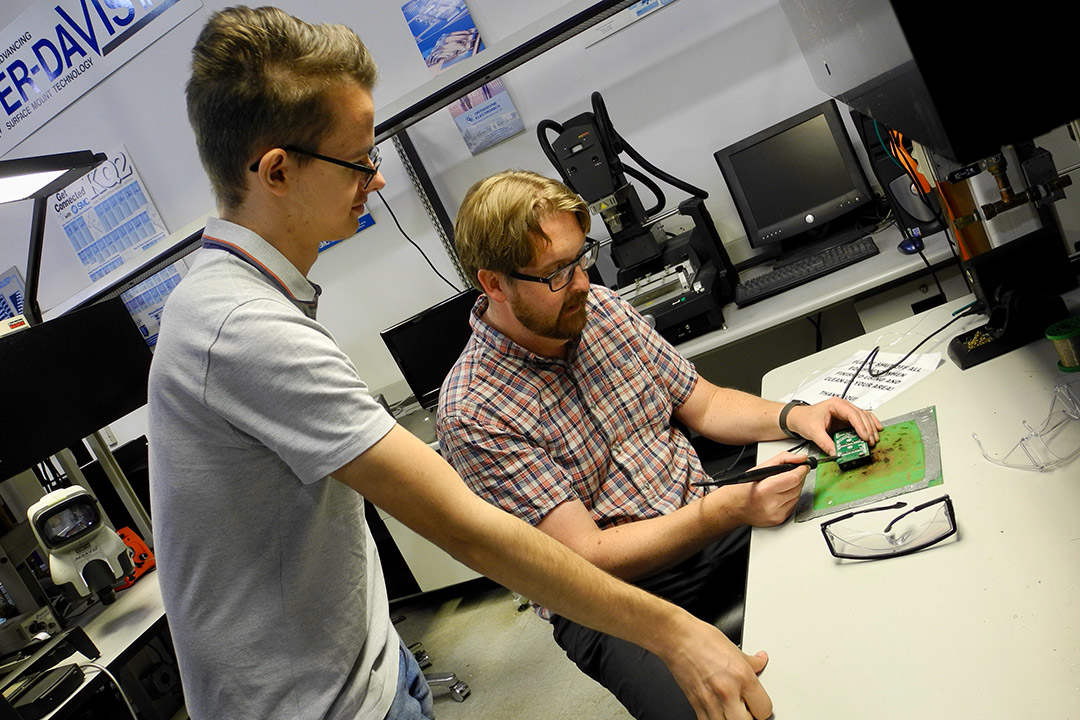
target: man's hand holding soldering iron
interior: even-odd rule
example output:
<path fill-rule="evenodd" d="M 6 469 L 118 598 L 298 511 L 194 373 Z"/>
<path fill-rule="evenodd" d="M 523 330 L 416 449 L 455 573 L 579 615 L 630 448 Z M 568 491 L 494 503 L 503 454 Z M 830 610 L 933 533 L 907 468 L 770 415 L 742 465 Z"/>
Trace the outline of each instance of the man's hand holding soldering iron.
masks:
<path fill-rule="evenodd" d="M 696 484 L 717 487 L 734 486 L 726 492 L 741 495 L 735 505 L 741 508 L 745 524 L 757 527 L 767 527 L 781 524 L 790 516 L 801 493 L 802 484 L 809 472 L 820 464 L 837 460 L 836 449 L 832 433 L 849 426 L 871 447 L 877 444 L 883 425 L 873 413 L 836 398 L 832 398 L 813 405 L 795 405 L 787 411 L 784 426 L 790 433 L 816 445 L 824 454 L 819 458 L 788 451 L 783 452 L 748 471 L 723 475 L 711 481 Z"/>

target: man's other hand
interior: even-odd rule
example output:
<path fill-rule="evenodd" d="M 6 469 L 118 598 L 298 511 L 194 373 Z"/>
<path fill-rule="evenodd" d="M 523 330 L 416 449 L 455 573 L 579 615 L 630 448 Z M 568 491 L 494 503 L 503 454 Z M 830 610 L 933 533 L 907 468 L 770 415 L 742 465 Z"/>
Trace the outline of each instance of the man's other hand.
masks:
<path fill-rule="evenodd" d="M 685 629 L 672 639 L 672 647 L 660 654 L 696 712 L 698 720 L 764 720 L 772 715 L 772 702 L 757 676 L 769 661 L 764 651 L 753 655 L 745 654 L 715 627 L 687 615 Z"/>
<path fill-rule="evenodd" d="M 793 407 L 786 418 L 789 429 L 818 446 L 824 453 L 831 455 L 836 451 L 831 435 L 832 432 L 850 426 L 859 436 L 871 446 L 876 444 L 883 426 L 876 416 L 871 412 L 857 407 L 848 401 L 837 398 L 831 398 L 813 405 Z"/>

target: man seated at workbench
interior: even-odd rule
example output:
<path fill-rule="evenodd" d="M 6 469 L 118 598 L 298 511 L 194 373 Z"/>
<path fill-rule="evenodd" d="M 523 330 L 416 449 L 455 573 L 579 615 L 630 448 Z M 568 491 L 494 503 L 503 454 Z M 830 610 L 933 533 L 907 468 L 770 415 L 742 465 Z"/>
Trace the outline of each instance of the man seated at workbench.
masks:
<path fill-rule="evenodd" d="M 874 415 L 836 398 L 814 405 L 776 403 L 709 383 L 628 304 L 602 285 L 590 286 L 586 271 L 596 259 L 596 243 L 586 238 L 591 219 L 583 201 L 562 183 L 528 172 L 507 170 L 471 187 L 456 218 L 455 241 L 462 266 L 483 292 L 472 313 L 473 336 L 443 385 L 436 426 L 443 454 L 479 495 L 528 521 L 605 570 L 677 603 L 706 620 L 718 596 L 733 589 L 709 585 L 727 558 L 748 540 L 748 527 L 782 524 L 793 510 L 807 469 L 802 467 L 756 482 L 726 486 L 711 492 L 691 484 L 709 479 L 686 435 L 677 429 L 673 420 L 706 437 L 733 445 L 801 436 L 832 452 L 829 430 L 848 425 L 873 445 L 882 426 Z M 554 638 L 580 668 L 614 693 L 636 718 L 695 718 L 694 711 L 664 665 L 640 647 L 552 616 Z M 797 462 L 801 457 L 784 452 L 768 463 Z"/>

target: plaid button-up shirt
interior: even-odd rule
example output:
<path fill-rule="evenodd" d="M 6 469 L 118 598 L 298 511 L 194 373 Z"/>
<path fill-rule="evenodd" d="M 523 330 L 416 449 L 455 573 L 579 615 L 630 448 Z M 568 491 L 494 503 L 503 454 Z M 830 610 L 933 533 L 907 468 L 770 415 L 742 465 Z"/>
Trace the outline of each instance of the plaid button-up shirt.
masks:
<path fill-rule="evenodd" d="M 580 499 L 601 529 L 672 512 L 705 493 L 689 482 L 708 479 L 686 437 L 671 425 L 672 412 L 689 398 L 698 377 L 693 365 L 649 327 L 635 309 L 605 287 L 591 287 L 587 322 L 579 341 L 571 344 L 568 361 L 538 356 L 518 346 L 480 319 L 488 305 L 486 296 L 479 297 L 471 321 L 474 334 L 441 388 L 437 428 L 442 453 L 478 495 L 535 525 L 556 506 L 572 498 Z"/>

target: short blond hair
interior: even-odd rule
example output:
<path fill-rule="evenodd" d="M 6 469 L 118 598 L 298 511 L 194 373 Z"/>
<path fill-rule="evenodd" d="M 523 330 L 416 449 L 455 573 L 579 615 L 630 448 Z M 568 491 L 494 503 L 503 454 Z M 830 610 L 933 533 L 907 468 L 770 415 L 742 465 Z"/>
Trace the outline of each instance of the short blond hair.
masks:
<path fill-rule="evenodd" d="M 541 228 L 541 223 L 561 211 L 573 214 L 584 234 L 589 232 L 591 219 L 585 202 L 565 184 L 530 171 L 509 170 L 491 176 L 476 183 L 469 189 L 458 212 L 454 229 L 454 240 L 461 265 L 473 283 L 478 287 L 477 272 L 482 269 L 508 273 L 530 265 L 539 253 L 541 243 L 550 243 L 550 239 Z"/>
<path fill-rule="evenodd" d="M 356 33 L 345 25 L 307 23 L 273 7 L 250 8 L 237 5 L 214 14 L 205 25 L 193 50 L 192 74 L 186 88 L 188 116 L 195 133 L 200 156 L 219 203 L 226 210 L 237 209 L 246 196 L 249 164 L 261 153 L 275 147 L 293 145 L 314 149 L 332 128 L 333 109 L 326 99 L 329 91 L 352 79 L 370 93 L 378 75 L 373 59 Z M 296 160 L 298 164 L 310 161 L 303 155 Z"/>

